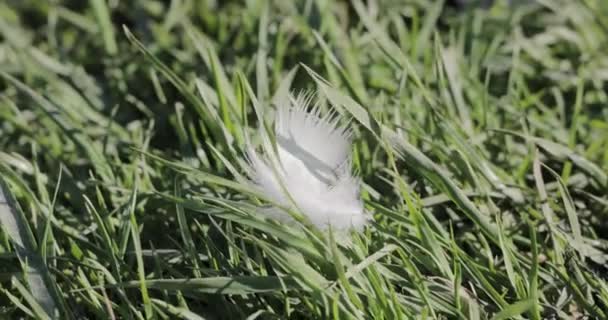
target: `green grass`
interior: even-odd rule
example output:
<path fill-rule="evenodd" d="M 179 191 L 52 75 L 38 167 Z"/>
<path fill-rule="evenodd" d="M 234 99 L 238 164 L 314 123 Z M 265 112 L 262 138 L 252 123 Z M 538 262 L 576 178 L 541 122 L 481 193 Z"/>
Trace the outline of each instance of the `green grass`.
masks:
<path fill-rule="evenodd" d="M 548 0 L 510 7 L 502 0 L 488 10 L 457 10 L 441 1 L 354 1 L 159 1 L 7 1 L 0 5 L 0 318 L 114 319 L 480 319 L 607 318 L 608 312 L 608 2 L 602 0 Z M 353 164 L 364 183 L 362 195 L 375 220 L 362 232 L 348 235 L 277 223 L 255 212 L 265 198 L 242 183 L 245 141 L 260 142 L 259 126 L 270 125 L 268 114 L 290 91 L 317 90 L 325 111 L 337 110 L 353 129 Z"/>

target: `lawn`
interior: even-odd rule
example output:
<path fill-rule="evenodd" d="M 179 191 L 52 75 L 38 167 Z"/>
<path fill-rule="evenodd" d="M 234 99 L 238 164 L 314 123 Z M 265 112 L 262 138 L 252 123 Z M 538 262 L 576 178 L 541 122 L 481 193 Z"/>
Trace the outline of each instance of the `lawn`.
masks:
<path fill-rule="evenodd" d="M 336 1 L 92 0 L 7 0 L 0 3 L 0 319 L 608 319 L 608 2 L 604 0 L 497 1 L 487 8 L 457 5 L 457 1 L 405 0 Z M 275 113 L 306 91 L 314 99 L 316 113 L 348 132 L 346 175 L 361 182 L 356 194 L 370 219 L 357 228 L 317 224 L 297 205 L 285 207 L 272 192 L 266 192 L 251 178 L 251 155 L 262 150 L 271 153 L 281 143 Z M 318 194 L 295 182 L 301 194 L 291 203 L 313 201 L 335 219 L 332 194 Z M 337 153 L 332 141 L 313 131 L 293 138 L 307 139 L 315 148 Z M 279 161 L 267 171 L 282 172 Z"/>

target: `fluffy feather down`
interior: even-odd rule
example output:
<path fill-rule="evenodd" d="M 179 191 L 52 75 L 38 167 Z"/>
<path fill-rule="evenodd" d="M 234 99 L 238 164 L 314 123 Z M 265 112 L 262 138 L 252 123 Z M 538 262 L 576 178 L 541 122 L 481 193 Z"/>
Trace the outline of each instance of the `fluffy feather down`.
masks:
<path fill-rule="evenodd" d="M 332 114 L 321 116 L 318 105 L 310 106 L 311 96 L 300 95 L 278 108 L 275 117 L 274 129 L 276 136 L 276 150 L 269 141 L 263 142 L 261 155 L 250 147 L 248 155 L 250 166 L 249 175 L 256 187 L 272 201 L 285 207 L 291 208 L 302 213 L 314 224 L 320 228 L 325 228 L 329 225 L 336 229 L 362 228 L 370 217 L 365 211 L 359 193 L 360 181 L 351 174 L 350 153 L 350 134 L 345 128 L 338 125 L 338 119 Z M 288 214 L 276 208 L 269 211 L 274 217 L 289 218 Z"/>

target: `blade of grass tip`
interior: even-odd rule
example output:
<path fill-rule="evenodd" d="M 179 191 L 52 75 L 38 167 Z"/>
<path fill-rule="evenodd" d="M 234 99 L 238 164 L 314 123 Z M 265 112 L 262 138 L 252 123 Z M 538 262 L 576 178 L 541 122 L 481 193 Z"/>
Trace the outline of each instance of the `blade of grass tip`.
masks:
<path fill-rule="evenodd" d="M 452 224 L 450 224 L 450 248 L 454 256 L 453 262 L 454 276 L 453 280 L 455 305 L 459 314 L 464 314 L 464 309 L 463 302 L 466 302 L 466 309 L 468 312 L 468 319 L 475 320 L 481 319 L 481 308 L 478 303 L 476 298 L 470 296 L 466 290 L 462 288 L 462 265 L 463 261 L 461 261 L 459 251 L 458 245 L 454 236 Z"/>
<path fill-rule="evenodd" d="M 46 188 L 46 182 L 48 181 L 48 177 L 42 173 L 38 165 L 39 161 L 37 146 L 34 142 L 30 148 L 32 156 L 32 160 L 31 162 L 36 189 L 38 198 L 40 199 L 40 202 L 51 206 L 51 202 L 50 196 Z M 52 206 L 48 209 L 52 211 Z M 37 221 L 34 221 L 35 226 Z"/>
<path fill-rule="evenodd" d="M 354 292 L 350 284 L 348 279 L 346 278 L 343 263 L 341 262 L 339 249 L 336 243 L 335 239 L 334 234 L 330 227 L 329 234 L 330 246 L 333 260 L 333 264 L 338 275 L 338 280 L 342 287 L 345 291 L 350 305 L 352 303 L 357 309 L 352 311 L 361 310 L 365 310 L 363 304 L 359 298 Z"/>
<path fill-rule="evenodd" d="M 431 35 L 432 35 L 438 20 L 444 7 L 445 0 L 438 0 L 440 1 L 427 2 L 430 8 L 427 8 L 425 16 L 422 27 L 418 33 L 415 46 L 416 50 L 415 55 L 419 56 L 422 51 L 423 53 L 427 46 L 432 43 L 431 39 Z"/>
<path fill-rule="evenodd" d="M 531 269 L 529 275 L 529 300 L 533 303 L 529 310 L 530 319 L 537 320 L 541 319 L 539 304 L 538 282 L 539 262 L 536 231 L 536 230 L 532 223 L 528 222 L 531 241 L 532 247 L 532 254 Z"/>
<path fill-rule="evenodd" d="M 91 284 L 86 273 L 83 270 L 83 268 L 78 267 L 75 273 L 75 279 L 81 287 L 87 287 L 85 288 L 91 287 Z M 97 293 L 93 290 L 87 290 L 86 295 L 90 301 L 89 303 L 94 306 L 94 308 L 98 311 L 97 315 L 100 315 L 99 311 L 103 309 L 102 303 L 98 297 Z M 115 317 L 110 317 L 111 319 L 115 319 Z M 108 310 L 108 314 L 112 312 Z M 104 299 L 105 301 L 105 296 Z"/>
<path fill-rule="evenodd" d="M 35 317 L 31 310 L 26 306 L 22 303 L 22 299 L 20 299 L 14 295 L 8 290 L 3 288 L 0 288 L 0 289 L 13 304 L 13 307 L 20 310 L 21 311 L 31 318 L 35 318 Z"/>
<path fill-rule="evenodd" d="M 223 164 L 226 169 L 232 176 L 235 180 L 241 183 L 246 184 L 250 181 L 238 171 L 234 164 L 229 161 L 221 152 L 214 147 L 212 143 L 208 143 L 207 146 L 217 158 Z M 242 168 L 246 166 L 246 162 L 242 159 L 237 159 L 237 165 Z"/>
<path fill-rule="evenodd" d="M 557 182 L 559 192 L 562 198 L 565 210 L 567 215 L 571 230 L 573 234 L 574 242 L 573 247 L 575 247 L 583 257 L 586 256 L 585 247 L 581 229 L 576 210 L 571 196 L 565 184 L 565 182 L 560 176 L 560 175 L 549 167 L 543 164 L 540 164 L 552 175 L 553 175 Z"/>
<path fill-rule="evenodd" d="M 401 262 L 403 263 L 403 267 L 410 275 L 412 279 L 412 283 L 419 296 L 418 297 L 424 305 L 424 312 L 430 312 L 432 319 L 437 319 L 435 311 L 432 305 L 432 300 L 428 286 L 429 281 L 425 281 L 425 278 L 422 273 L 416 265 L 411 257 L 400 247 L 397 252 L 401 258 Z"/>
<path fill-rule="evenodd" d="M 108 283 L 117 287 L 116 294 L 122 301 L 121 307 L 117 310 L 123 315 L 123 318 L 130 319 L 134 319 L 133 315 L 137 315 L 134 317 L 140 319 L 143 317 L 139 309 L 134 307 L 134 303 L 130 301 L 130 300 L 125 291 L 116 285 L 119 283 L 108 269 L 97 260 L 93 258 L 84 257 L 83 262 L 99 272 L 100 276 L 97 280 L 103 284 Z M 79 291 L 87 291 L 93 288 L 84 288 Z"/>
<path fill-rule="evenodd" d="M 395 293 L 389 280 L 380 272 L 375 267 L 375 265 L 370 265 L 365 272 L 354 276 L 357 292 L 358 294 L 367 298 L 366 304 L 368 309 L 365 314 L 368 317 L 376 318 L 381 313 L 392 315 L 390 318 L 395 319 L 399 319 L 398 313 L 400 313 L 399 306 L 396 306 L 395 301 Z"/>
<path fill-rule="evenodd" d="M 212 90 L 208 85 L 199 79 L 195 79 L 195 84 L 200 96 L 203 101 L 203 106 L 208 114 L 208 119 L 214 122 L 214 135 L 219 136 L 229 149 L 225 151 L 231 154 L 232 157 L 235 152 L 233 146 L 235 138 L 239 138 L 238 132 L 236 132 L 234 123 L 230 116 L 231 113 L 224 97 L 224 93 L 228 88 L 222 88 L 220 83 L 215 90 L 218 92 L 208 91 Z M 220 115 L 213 107 L 219 103 Z M 211 102 L 217 97 L 216 103 Z M 239 139 L 238 143 L 243 143 Z M 207 141 L 207 143 L 211 143 L 213 141 Z M 208 95 L 214 95 L 211 97 Z"/>
<path fill-rule="evenodd" d="M 95 21 L 84 15 L 71 10 L 62 6 L 55 8 L 58 17 L 68 22 L 81 29 L 87 33 L 93 34 L 99 32 L 99 26 L 95 22 Z"/>
<path fill-rule="evenodd" d="M 504 308 L 491 319 L 493 320 L 497 320 L 510 319 L 518 316 L 524 313 L 533 307 L 535 303 L 532 299 L 525 300 L 519 301 Z"/>
<path fill-rule="evenodd" d="M 384 257 L 390 254 L 399 247 L 393 244 L 388 244 L 376 252 L 370 255 L 357 264 L 346 270 L 345 274 L 345 278 L 348 279 L 352 277 L 361 272 L 369 266 L 377 262 Z"/>
<path fill-rule="evenodd" d="M 461 271 L 460 261 L 457 248 L 458 248 L 454 235 L 454 231 L 452 221 L 449 224 L 449 230 L 450 234 L 449 241 L 449 247 L 454 257 L 453 258 L 452 266 L 454 277 L 453 275 L 452 281 L 454 289 L 453 291 L 454 299 L 454 303 L 457 311 L 461 312 L 463 311 L 460 291 L 462 278 Z"/>
<path fill-rule="evenodd" d="M 83 196 L 85 203 L 85 208 L 92 216 L 97 225 L 99 231 L 97 236 L 101 236 L 102 242 L 108 255 L 111 257 L 111 265 L 114 277 L 121 281 L 121 277 L 119 261 L 116 252 L 118 251 L 118 247 L 115 241 L 111 236 L 106 223 L 98 212 L 89 198 L 85 194 Z"/>
<path fill-rule="evenodd" d="M 108 316 L 110 320 L 116 320 L 116 317 L 114 311 L 112 307 L 112 303 L 110 301 L 105 289 L 101 289 L 102 295 L 103 301 L 104 299 L 104 304 L 106 309 L 105 312 L 107 312 L 107 316 Z"/>
<path fill-rule="evenodd" d="M 57 197 L 59 192 L 59 188 L 61 184 L 62 178 L 63 168 L 63 164 L 60 167 L 56 185 L 50 205 L 48 214 L 46 218 L 44 230 L 40 248 L 41 256 L 45 264 L 47 264 L 47 252 L 50 242 L 54 240 L 52 232 L 52 221 L 54 214 Z M 36 165 L 36 172 L 38 172 L 38 169 Z M 52 251 L 52 256 L 55 253 Z"/>
<path fill-rule="evenodd" d="M 106 52 L 111 55 L 116 54 L 118 50 L 114 32 L 113 25 L 111 21 L 109 9 L 107 4 L 105 0 L 89 0 L 90 5 L 91 5 L 102 35 Z"/>
<path fill-rule="evenodd" d="M 167 263 L 163 260 L 161 255 L 157 253 L 156 249 L 153 243 L 149 243 L 151 248 L 149 251 L 151 254 L 150 258 L 151 257 L 153 261 L 153 265 L 151 273 L 153 272 L 155 274 L 162 275 L 164 271 L 167 267 L 169 267 Z M 169 301 L 169 294 L 166 290 L 162 290 L 160 294 L 161 298 L 166 300 Z"/>
<path fill-rule="evenodd" d="M 370 132 L 380 138 L 381 134 L 380 125 L 370 113 L 352 98 L 343 94 L 338 90 L 334 88 L 324 79 L 318 74 L 306 65 L 301 64 L 303 67 L 314 80 L 322 93 L 327 97 L 334 107 L 338 107 L 338 111 L 342 111 L 342 108 L 348 111 L 356 120 L 367 128 Z"/>
<path fill-rule="evenodd" d="M 184 207 L 180 203 L 176 202 L 175 204 L 176 208 L 177 218 L 181 236 L 186 248 L 189 259 L 192 264 L 193 268 L 192 272 L 197 278 L 201 278 L 202 276 L 198 263 L 198 255 L 196 251 L 196 246 L 192 237 L 189 227 L 187 219 L 185 214 Z M 174 182 L 174 192 L 176 197 L 181 198 L 181 189 L 178 181 L 176 179 Z"/>
<path fill-rule="evenodd" d="M 12 284 L 17 290 L 28 304 L 31 308 L 31 310 L 34 314 L 36 319 L 47 319 L 49 320 L 54 319 L 44 310 L 47 309 L 39 304 L 39 299 L 33 296 L 29 290 L 14 276 L 11 279 Z"/>
<path fill-rule="evenodd" d="M 211 40 L 202 35 L 194 26 L 186 21 L 183 25 L 187 35 L 191 40 L 200 57 L 207 66 L 209 68 L 214 72 L 213 76 L 217 87 L 224 88 L 230 88 L 231 86 L 224 68 L 221 63 L 215 46 L 211 42 Z M 234 92 L 230 90 L 222 92 L 227 101 L 227 104 L 231 106 L 236 106 L 236 96 Z M 216 69 L 213 71 L 213 64 L 215 64 Z M 242 114 L 240 115 L 243 117 L 246 115 Z M 213 62 L 214 59 L 217 62 Z"/>
<path fill-rule="evenodd" d="M 555 253 L 556 265 L 563 265 L 564 261 L 564 252 L 562 246 L 561 237 L 558 237 L 558 231 L 555 226 L 555 215 L 549 204 L 548 196 L 547 193 L 541 170 L 541 166 L 538 149 L 535 149 L 535 154 L 533 162 L 533 174 L 536 186 L 541 202 L 541 210 L 547 225 L 549 229 Z"/>
<path fill-rule="evenodd" d="M 308 291 L 307 289 L 300 286 L 294 278 L 286 276 L 281 277 L 277 276 L 218 276 L 216 277 L 194 278 L 162 279 L 151 279 L 145 280 L 145 284 L 148 289 L 172 291 L 173 292 L 189 292 L 203 294 L 242 295 L 256 293 L 278 292 L 286 289 L 289 291 Z M 128 281 L 126 282 L 104 286 L 108 288 L 118 287 L 123 288 L 137 288 L 141 286 L 141 281 Z M 87 290 L 91 288 L 79 288 L 76 292 Z M 94 286 L 95 290 L 100 286 Z"/>
<path fill-rule="evenodd" d="M 237 72 L 237 76 L 239 81 L 243 88 L 245 93 L 251 102 L 254 109 L 255 115 L 259 123 L 258 125 L 261 130 L 262 140 L 265 141 L 270 138 L 270 132 L 272 132 L 270 126 L 266 123 L 266 119 L 263 107 L 255 95 L 251 86 L 247 80 L 247 78 L 242 72 Z"/>
<path fill-rule="evenodd" d="M 433 231 L 420 211 L 416 210 L 412 205 L 408 205 L 412 222 L 416 228 L 418 238 L 419 238 L 422 244 L 430 253 L 435 264 L 440 271 L 442 276 L 452 279 L 454 276 L 450 268 L 449 262 L 436 237 L 434 230 Z"/>
<path fill-rule="evenodd" d="M 234 126 L 230 117 L 230 107 L 227 100 L 226 93 L 231 90 L 231 86 L 228 85 L 227 80 L 222 82 L 221 74 L 224 72 L 221 69 L 221 64 L 215 53 L 210 51 L 213 49 L 210 46 L 209 52 L 211 68 L 214 76 L 214 80 L 217 93 L 222 120 L 225 126 L 231 134 L 235 134 Z"/>
<path fill-rule="evenodd" d="M 330 283 L 324 276 L 308 264 L 303 255 L 296 251 L 286 251 L 268 243 L 258 239 L 252 238 L 253 242 L 258 244 L 270 258 L 276 262 L 278 266 L 289 272 L 291 275 L 295 276 L 294 280 L 301 285 L 303 289 L 307 289 L 321 293 L 325 291 L 325 288 L 329 287 Z"/>
<path fill-rule="evenodd" d="M 290 90 L 291 86 L 299 68 L 299 66 L 297 65 L 291 69 L 283 78 L 275 92 L 271 100 L 274 105 L 280 105 L 289 99 Z"/>
<path fill-rule="evenodd" d="M 259 41 L 256 57 L 256 89 L 257 97 L 261 102 L 266 102 L 269 97 L 270 87 L 268 74 L 267 55 L 269 47 L 268 42 L 268 36 L 269 14 L 270 9 L 267 1 L 264 3 L 259 20 L 258 42 Z"/>
<path fill-rule="evenodd" d="M 580 77 L 577 86 L 576 95 L 574 105 L 574 109 L 571 115 L 571 122 L 569 131 L 568 142 L 568 147 L 572 148 L 575 146 L 577 138 L 577 133 L 579 129 L 580 115 L 583 104 L 584 86 L 584 81 Z M 568 161 L 564 166 L 562 172 L 561 178 L 567 182 L 570 176 L 572 168 L 572 164 Z"/>
<path fill-rule="evenodd" d="M 505 234 L 506 227 L 505 229 L 502 223 L 500 217 L 497 217 L 498 234 L 500 243 L 500 247 L 504 258 L 504 264 L 508 279 L 512 287 L 515 291 L 518 299 L 525 298 L 520 291 L 520 281 L 519 274 L 515 274 L 515 270 L 521 270 L 519 265 L 517 259 L 515 259 L 512 251 L 513 245 L 510 238 Z"/>
<path fill-rule="evenodd" d="M 359 103 L 365 104 L 369 99 L 366 95 L 362 81 L 357 83 L 357 78 L 361 78 L 352 75 L 347 72 L 335 56 L 327 43 L 317 31 L 313 31 L 313 35 L 321 47 L 325 54 L 327 58 L 338 71 L 341 77 L 346 83 L 349 90 L 354 96 Z M 346 42 L 347 38 L 342 41 Z"/>
<path fill-rule="evenodd" d="M 22 212 L 3 178 L 0 176 L 0 224 L 4 231 L 12 242 L 18 257 L 27 275 L 28 284 L 37 305 L 41 306 L 47 316 L 54 315 L 58 307 L 56 292 L 53 292 L 53 280 L 50 272 L 37 252 L 37 245 L 25 216 Z"/>
<path fill-rule="evenodd" d="M 146 283 L 146 276 L 144 266 L 143 257 L 139 233 L 139 226 L 137 222 L 135 214 L 137 202 L 137 187 L 136 185 L 133 191 L 132 191 L 129 208 L 131 236 L 132 236 L 133 244 L 136 256 L 137 266 L 137 272 L 139 280 L 139 285 L 142 297 L 146 319 L 152 319 L 154 316 L 152 305 L 150 300 Z"/>
<path fill-rule="evenodd" d="M 171 1 L 169 6 L 164 13 L 163 28 L 170 31 L 173 27 L 181 21 L 186 20 L 186 11 L 184 3 L 180 1 Z"/>
<path fill-rule="evenodd" d="M 204 320 L 207 318 L 202 317 L 191 311 L 182 307 L 177 307 L 166 302 L 161 300 L 155 299 L 150 299 L 153 303 L 161 307 L 170 314 L 177 317 L 188 320 Z"/>
<path fill-rule="evenodd" d="M 181 153 L 181 157 L 183 161 L 195 167 L 196 167 L 199 161 L 194 150 L 195 150 L 196 146 L 193 141 L 190 140 L 184 123 L 184 105 L 180 103 L 175 103 L 175 122 L 173 123 L 179 144 Z"/>
<path fill-rule="evenodd" d="M 598 319 L 605 319 L 607 318 L 600 306 L 593 301 L 588 294 L 587 282 L 581 283 L 582 276 L 580 272 L 581 271 L 573 255 L 569 255 L 568 259 L 567 259 L 565 268 L 558 269 L 558 266 L 552 266 L 563 282 L 567 284 L 569 291 L 572 295 L 582 310 L 586 311 L 594 317 Z"/>
<path fill-rule="evenodd" d="M 465 102 L 463 94 L 463 76 L 460 70 L 461 64 L 460 56 L 455 47 L 449 47 L 446 49 L 442 50 L 442 54 L 443 64 L 449 81 L 448 81 L 456 106 L 459 115 L 464 129 L 468 136 L 472 136 L 473 132 L 471 117 L 469 113 L 468 107 Z"/>
<path fill-rule="evenodd" d="M 248 111 L 249 102 L 247 98 L 246 89 L 241 77 L 237 76 L 235 80 L 235 92 L 236 100 L 235 102 L 241 116 L 240 119 L 240 126 L 238 134 L 240 138 L 239 142 L 241 146 L 248 140 L 248 130 L 249 128 Z M 287 89 L 288 91 L 291 84 L 291 79 L 289 85 Z"/>
<path fill-rule="evenodd" d="M 491 281 L 485 276 L 484 271 L 479 268 L 477 263 L 478 262 L 474 261 L 458 248 L 455 250 L 459 250 L 459 256 L 462 261 L 462 267 L 466 269 L 473 279 L 481 285 L 481 289 L 492 299 L 495 304 L 502 308 L 506 308 L 508 304 L 505 300 L 503 294 L 497 291 L 497 290 Z"/>
<path fill-rule="evenodd" d="M 161 104 L 167 104 L 168 99 L 167 101 L 166 95 L 163 89 L 158 76 L 157 73 L 156 69 L 150 67 L 149 72 L 149 76 L 152 82 L 155 94 Z"/>

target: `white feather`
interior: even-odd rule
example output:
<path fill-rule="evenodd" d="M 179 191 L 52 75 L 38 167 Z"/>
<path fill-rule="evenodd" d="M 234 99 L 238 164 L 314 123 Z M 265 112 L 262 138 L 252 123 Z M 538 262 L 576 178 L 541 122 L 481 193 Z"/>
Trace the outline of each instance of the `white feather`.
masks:
<path fill-rule="evenodd" d="M 274 126 L 276 137 L 276 152 L 269 140 L 262 143 L 262 155 L 250 148 L 248 155 L 250 166 L 250 177 L 256 186 L 269 200 L 280 205 L 300 212 L 319 228 L 325 228 L 329 225 L 336 229 L 362 228 L 371 218 L 365 211 L 359 193 L 360 181 L 351 174 L 349 132 L 338 125 L 338 119 L 331 114 L 322 117 L 317 104 L 308 110 L 312 96 L 300 95 L 283 105 L 276 112 Z M 276 208 L 269 211 L 273 217 L 288 218 L 288 214 Z"/>

